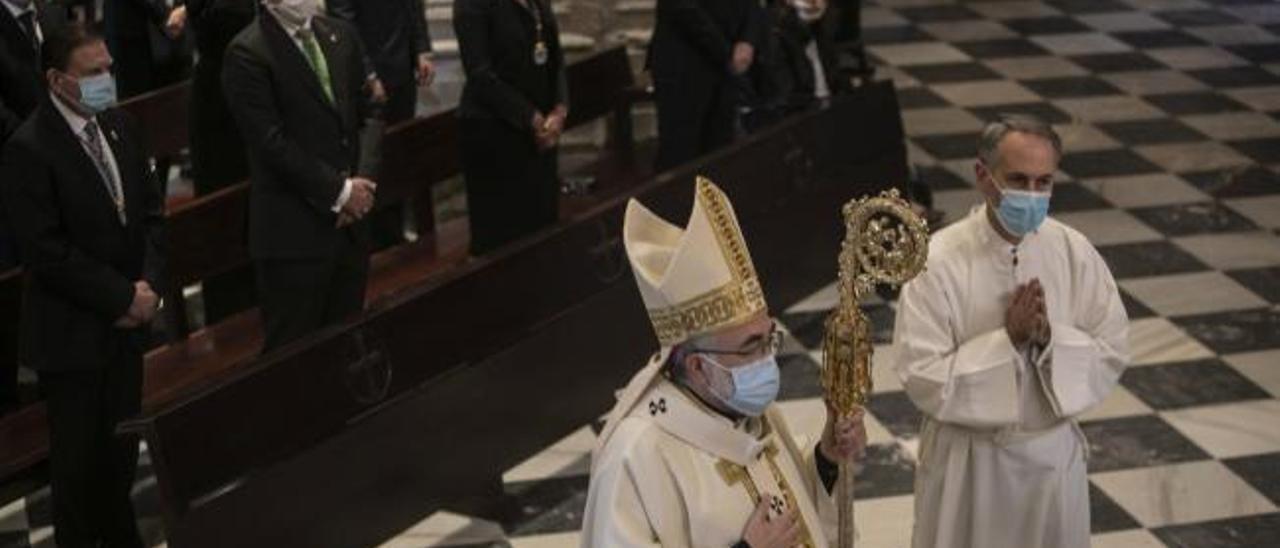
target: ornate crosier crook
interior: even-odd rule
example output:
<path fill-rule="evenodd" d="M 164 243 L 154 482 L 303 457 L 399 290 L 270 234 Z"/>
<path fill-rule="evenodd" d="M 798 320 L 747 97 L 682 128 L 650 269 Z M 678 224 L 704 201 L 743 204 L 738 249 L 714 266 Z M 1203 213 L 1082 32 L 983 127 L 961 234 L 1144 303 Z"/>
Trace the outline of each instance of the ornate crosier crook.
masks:
<path fill-rule="evenodd" d="M 894 188 L 875 196 L 849 201 L 843 207 L 846 235 L 839 254 L 839 305 L 826 320 L 823 346 L 824 354 L 822 378 L 826 398 L 840 417 L 849 416 L 865 405 L 872 389 L 871 364 L 873 350 L 868 319 L 858 306 L 861 298 L 871 293 L 877 284 L 901 285 L 921 272 L 927 259 L 929 234 L 925 223 Z M 854 480 L 851 459 L 841 463 L 836 496 L 839 529 L 838 548 L 852 548 L 854 544 L 854 523 L 853 502 Z"/>

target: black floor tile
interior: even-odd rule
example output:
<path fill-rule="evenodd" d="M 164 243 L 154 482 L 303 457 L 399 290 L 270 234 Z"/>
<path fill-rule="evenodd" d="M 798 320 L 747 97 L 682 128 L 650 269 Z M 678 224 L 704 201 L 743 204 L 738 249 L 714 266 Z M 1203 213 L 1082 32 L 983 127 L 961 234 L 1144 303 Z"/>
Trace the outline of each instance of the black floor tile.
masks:
<path fill-rule="evenodd" d="M 1055 214 L 1059 213 L 1109 208 L 1112 207 L 1108 202 L 1080 184 L 1076 183 L 1064 183 L 1055 185 L 1050 206 L 1051 212 Z"/>
<path fill-rule="evenodd" d="M 1116 52 L 1073 56 L 1069 58 L 1074 63 L 1095 73 L 1127 72 L 1159 70 L 1167 70 L 1167 67 L 1154 59 L 1140 52 Z"/>
<path fill-rule="evenodd" d="M 1171 320 L 1181 327 L 1191 336 L 1220 355 L 1275 349 L 1280 348 L 1280 310 L 1264 309 L 1233 311 L 1175 318 Z"/>
<path fill-rule="evenodd" d="M 973 114 L 984 121 L 995 120 L 1001 115 L 1010 114 L 1023 114 L 1032 115 L 1051 124 L 1065 124 L 1072 120 L 1071 115 L 1048 102 L 1037 102 L 1035 103 L 1020 103 L 979 107 L 973 107 L 969 109 Z"/>
<path fill-rule="evenodd" d="M 1109 135 L 1127 146 L 1192 142 L 1208 140 L 1207 136 L 1173 118 L 1112 122 L 1107 122 L 1096 124 L 1100 129 Z"/>
<path fill-rule="evenodd" d="M 898 443 L 868 445 L 864 459 L 859 461 L 863 468 L 858 474 L 855 481 L 855 494 L 857 499 L 863 500 L 882 497 L 912 494 L 914 487 L 915 461 Z"/>
<path fill-rule="evenodd" d="M 984 65 L 972 62 L 953 63 L 922 65 L 904 67 L 903 70 L 917 79 L 927 84 L 962 82 L 984 80 L 1001 80 L 1002 76 Z"/>
<path fill-rule="evenodd" d="M 1155 415 L 1141 415 L 1087 422 L 1081 425 L 1089 441 L 1090 453 L 1087 469 L 1092 473 L 1147 467 L 1208 459 L 1210 456 L 1162 419 Z"/>
<path fill-rule="evenodd" d="M 911 87 L 913 88 L 898 89 L 897 94 L 900 107 L 904 110 L 924 108 L 944 107 L 949 105 L 950 103 L 926 87 Z"/>
<path fill-rule="evenodd" d="M 903 438 L 914 438 L 918 436 L 921 424 L 922 414 L 909 398 L 904 391 L 894 391 L 872 395 L 868 404 L 868 409 L 877 420 L 896 437 Z"/>
<path fill-rule="evenodd" d="M 1049 0 L 1047 3 L 1057 8 L 1062 12 L 1076 15 L 1128 11 L 1134 10 L 1131 6 L 1121 3 L 1108 0 Z"/>
<path fill-rule="evenodd" d="M 977 132 L 946 135 L 936 135 L 915 137 L 911 138 L 927 152 L 936 158 L 943 160 L 961 159 L 972 158 L 975 154 L 979 134 Z"/>
<path fill-rule="evenodd" d="M 879 45 L 914 42 L 936 41 L 936 39 L 914 26 L 906 25 L 902 26 L 876 27 L 865 28 L 862 32 L 862 38 L 865 45 Z"/>
<path fill-rule="evenodd" d="M 938 22 L 981 19 L 983 17 L 963 5 L 947 4 L 910 7 L 901 7 L 894 9 L 897 13 L 908 19 L 918 23 L 931 22 Z"/>
<path fill-rule="evenodd" d="M 927 166 L 919 168 L 919 175 L 924 182 L 933 190 L 945 190 L 968 189 L 973 187 L 967 181 L 949 170 L 940 166 Z"/>
<path fill-rule="evenodd" d="M 816 349 L 821 347 L 824 330 L 824 323 L 828 314 L 826 310 L 816 312 L 805 312 L 783 313 L 778 319 L 788 330 L 792 338 L 808 349 Z"/>
<path fill-rule="evenodd" d="M 1211 269 L 1194 256 L 1167 240 L 1100 246 L 1098 250 L 1105 260 L 1115 278 L 1126 279 L 1162 275 L 1205 271 Z"/>
<path fill-rule="evenodd" d="M 1104 80 L 1093 77 L 1061 77 L 1055 78 L 1021 81 L 1024 86 L 1042 96 L 1051 99 L 1071 98 L 1122 94 L 1122 91 Z"/>
<path fill-rule="evenodd" d="M 1211 196 L 1221 199 L 1270 195 L 1280 193 L 1280 174 L 1259 166 L 1250 166 L 1243 169 L 1218 170 L 1180 175 L 1186 180 Z"/>
<path fill-rule="evenodd" d="M 1280 76 L 1255 66 L 1241 66 L 1184 71 L 1190 76 L 1214 88 L 1226 88 L 1259 86 L 1280 84 Z"/>
<path fill-rule="evenodd" d="M 1133 47 L 1143 49 L 1195 46 L 1204 45 L 1204 41 L 1194 36 L 1178 30 L 1150 30 L 1148 31 L 1132 31 L 1111 33 L 1113 37 Z"/>
<path fill-rule="evenodd" d="M 1219 10 L 1209 9 L 1190 9 L 1188 10 L 1178 10 L 1153 12 L 1153 15 L 1176 26 L 1183 27 L 1208 26 L 1239 24 L 1240 20 Z"/>
<path fill-rule="evenodd" d="M 1280 512 L 1253 516 L 1240 517 L 1214 521 L 1177 525 L 1153 529 L 1153 534 L 1169 548 L 1198 548 L 1202 547 L 1223 548 L 1258 548 L 1275 546 L 1280 536 Z"/>
<path fill-rule="evenodd" d="M 580 530 L 582 526 L 583 510 L 585 506 L 589 481 L 589 476 L 583 475 L 505 484 L 506 495 L 514 500 L 513 506 L 520 509 L 518 515 L 504 516 L 501 522 L 502 528 L 509 535 L 518 536 L 559 533 Z"/>
<path fill-rule="evenodd" d="M 1161 172 L 1161 168 L 1143 157 L 1127 149 L 1107 150 L 1079 152 L 1066 154 L 1060 163 L 1060 169 L 1070 175 L 1077 180 L 1085 180 L 1104 177 L 1111 177 Z"/>
<path fill-rule="evenodd" d="M 1280 163 L 1280 137 L 1276 138 L 1265 138 L 1240 141 L 1232 141 L 1227 143 L 1233 148 L 1255 161 L 1262 164 L 1269 164 Z"/>
<path fill-rule="evenodd" d="M 1224 460 L 1224 464 L 1258 491 L 1276 504 L 1280 505 L 1280 453 L 1269 453 Z"/>
<path fill-rule="evenodd" d="M 1121 384 L 1150 407 L 1159 411 L 1206 405 L 1270 398 L 1270 394 L 1234 369 L 1215 358 L 1185 362 L 1150 365 L 1128 368 L 1121 378 Z"/>
<path fill-rule="evenodd" d="M 1157 314 L 1143 303 L 1130 295 L 1122 289 L 1120 289 L 1120 296 L 1129 320 L 1135 320 L 1145 318 L 1155 317 Z"/>
<path fill-rule="evenodd" d="M 1137 218 L 1168 237 L 1187 236 L 1200 234 L 1234 232 L 1256 230 L 1256 225 L 1230 208 L 1217 203 L 1193 203 L 1139 208 L 1128 210 Z"/>
<path fill-rule="evenodd" d="M 1049 55 L 1048 51 L 1036 44 L 1027 40 L 1018 38 L 1010 39 L 997 39 L 967 42 L 952 44 L 958 49 L 976 59 L 985 60 L 1004 58 Z"/>
<path fill-rule="evenodd" d="M 777 357 L 781 378 L 781 384 L 778 396 L 780 401 L 820 397 L 823 393 L 820 376 L 820 364 L 806 353 L 781 355 Z"/>
<path fill-rule="evenodd" d="M 1249 110 L 1248 107 L 1230 98 L 1218 93 L 1207 92 L 1192 92 L 1150 95 L 1142 97 L 1144 100 L 1172 115 L 1184 115 L 1207 114 L 1236 111 Z"/>
<path fill-rule="evenodd" d="M 1235 46 L 1230 46 L 1226 48 L 1236 55 L 1257 64 L 1267 64 L 1280 62 L 1280 42 L 1272 42 L 1274 43 L 1251 44 Z"/>
<path fill-rule="evenodd" d="M 1126 511 L 1116 503 L 1103 491 L 1090 482 L 1089 487 L 1091 530 L 1091 534 L 1096 534 L 1137 528 L 1141 525 Z"/>
<path fill-rule="evenodd" d="M 1024 35 L 1036 35 L 1091 32 L 1091 28 L 1070 17 L 1062 16 L 1011 19 L 1003 21 L 1004 26 Z"/>
<path fill-rule="evenodd" d="M 1280 266 L 1229 271 L 1226 274 L 1259 296 L 1274 304 L 1280 304 Z"/>

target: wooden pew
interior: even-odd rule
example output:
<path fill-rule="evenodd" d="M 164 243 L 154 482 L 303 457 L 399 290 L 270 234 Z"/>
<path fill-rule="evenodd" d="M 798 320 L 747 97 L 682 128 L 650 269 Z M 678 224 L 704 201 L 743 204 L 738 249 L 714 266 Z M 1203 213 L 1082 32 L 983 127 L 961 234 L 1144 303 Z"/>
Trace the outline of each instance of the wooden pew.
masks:
<path fill-rule="evenodd" d="M 503 513 L 504 509 L 475 494 L 496 495 L 499 474 L 557 439 L 596 418 L 608 408 L 614 391 L 638 368 L 655 345 L 623 255 L 619 227 L 627 199 L 635 195 L 670 220 L 687 217 L 694 174 L 706 173 L 722 184 L 733 199 L 775 313 L 829 282 L 835 276 L 835 251 L 843 234 L 838 208 L 847 199 L 906 181 L 906 155 L 893 85 L 880 82 L 821 111 L 805 113 L 716 154 L 646 180 L 627 191 L 602 196 L 543 231 L 494 254 L 459 265 L 375 304 L 364 316 L 310 336 L 163 405 L 152 406 L 128 428 L 144 435 L 151 450 L 172 547 L 246 545 L 353 546 L 378 544 L 433 510 L 462 502 L 470 511 Z"/>
<path fill-rule="evenodd" d="M 165 298 L 178 340 L 147 354 L 144 408 L 151 409 L 167 405 L 179 397 L 198 391 L 252 363 L 260 350 L 260 321 L 256 310 L 247 310 L 218 324 L 190 333 L 181 288 L 245 264 L 248 260 L 244 234 L 249 185 L 242 183 L 199 198 L 171 206 L 167 212 L 170 282 Z M 432 185 L 459 174 L 455 111 L 447 111 L 428 118 L 412 120 L 392 128 L 385 139 L 384 172 L 379 191 L 381 200 L 429 199 Z M 48 445 L 43 404 L 33 404 L 14 414 L 0 418 L 0 504 L 39 486 Z M 441 250 L 430 230 L 430 218 L 419 231 L 420 239 L 416 244 L 399 246 L 374 256 L 368 300 L 373 303 L 450 268 L 465 259 L 465 245 Z M 630 93 L 631 74 L 617 69 L 628 66 L 624 50 L 620 48 L 594 55 L 570 66 L 571 93 L 584 97 L 608 97 L 584 102 L 570 122 L 574 127 L 610 115 L 630 117 L 629 110 L 614 103 Z M 20 271 L 0 276 L 0 305 L 9 296 L 20 300 Z M 0 331 L 18 329 L 16 315 Z M 630 153 L 615 147 L 618 157 L 626 157 Z M 164 111 L 159 106 L 146 112 Z M 17 311 L 19 306 L 0 308 Z"/>

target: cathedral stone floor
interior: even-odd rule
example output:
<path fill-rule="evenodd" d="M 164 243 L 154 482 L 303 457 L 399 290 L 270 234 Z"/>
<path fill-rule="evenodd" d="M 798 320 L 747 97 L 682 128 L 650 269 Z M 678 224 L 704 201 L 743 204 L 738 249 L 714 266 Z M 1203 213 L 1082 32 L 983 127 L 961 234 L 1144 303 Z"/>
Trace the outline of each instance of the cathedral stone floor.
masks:
<path fill-rule="evenodd" d="M 980 200 L 972 185 L 973 146 L 982 120 L 1003 112 L 1031 112 L 1053 121 L 1065 138 L 1067 151 L 1053 200 L 1053 216 L 1085 233 L 1109 262 L 1131 317 L 1133 364 L 1110 399 L 1082 421 L 1089 440 L 1094 547 L 1280 547 L 1280 242 L 1280 3 L 1269 0 L 1075 0 L 954 3 L 934 0 L 868 0 L 863 19 L 870 54 L 899 90 L 912 160 L 936 190 L 936 204 L 954 221 Z M 388 547 L 478 546 L 576 547 L 585 499 L 593 425 L 585 426 L 506 474 L 506 491 L 518 501 L 523 514 L 503 524 L 444 512 L 431 515 L 386 543 Z M 868 466 L 858 482 L 860 548 L 909 547 L 914 467 L 920 418 L 887 364 L 895 303 L 879 302 L 867 309 L 877 328 L 876 389 L 870 404 Z M 824 418 L 817 375 L 822 320 L 836 301 L 832 286 L 777 314 L 792 336 L 780 360 L 784 377 L 782 402 L 795 430 L 815 436 Z M 47 491 L 0 509 L 0 547 L 52 546 Z M 142 527 L 149 538 L 163 542 L 151 495 L 152 479 L 138 483 Z"/>

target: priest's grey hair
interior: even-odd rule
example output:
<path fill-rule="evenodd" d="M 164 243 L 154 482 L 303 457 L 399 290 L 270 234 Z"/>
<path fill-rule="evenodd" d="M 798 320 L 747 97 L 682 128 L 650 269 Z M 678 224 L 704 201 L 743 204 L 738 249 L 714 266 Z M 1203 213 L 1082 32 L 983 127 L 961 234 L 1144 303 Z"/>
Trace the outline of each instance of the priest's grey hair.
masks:
<path fill-rule="evenodd" d="M 1051 125 L 1037 117 L 1025 114 L 1001 114 L 993 121 L 988 123 L 981 132 L 978 145 L 978 156 L 985 166 L 993 168 L 999 164 L 998 146 L 1006 135 L 1016 132 L 1032 134 L 1043 138 L 1051 144 L 1060 158 L 1063 151 L 1061 139 Z"/>

